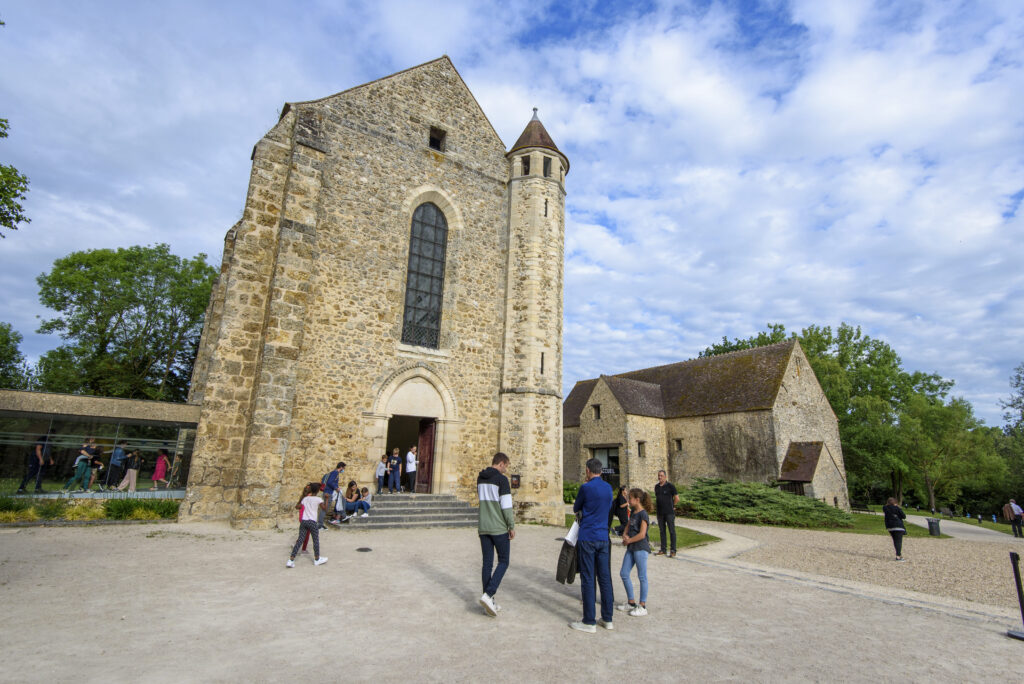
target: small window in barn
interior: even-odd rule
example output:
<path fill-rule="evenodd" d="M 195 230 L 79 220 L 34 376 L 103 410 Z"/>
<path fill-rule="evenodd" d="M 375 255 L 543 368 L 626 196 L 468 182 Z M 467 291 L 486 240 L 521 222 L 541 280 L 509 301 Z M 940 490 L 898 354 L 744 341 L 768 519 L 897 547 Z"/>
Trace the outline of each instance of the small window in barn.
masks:
<path fill-rule="evenodd" d="M 431 126 L 428 139 L 428 144 L 430 148 L 441 152 L 445 152 L 446 133 L 444 130 Z"/>
<path fill-rule="evenodd" d="M 545 353 L 541 351 L 540 362 L 540 374 L 543 375 L 544 373 L 544 369 Z"/>
<path fill-rule="evenodd" d="M 646 445 L 644 441 L 637 441 L 637 453 L 639 458 L 644 458 L 646 455 Z"/>
<path fill-rule="evenodd" d="M 523 156 L 521 159 L 522 168 L 521 175 L 526 176 L 530 174 L 530 156 Z"/>
<path fill-rule="evenodd" d="M 601 405 L 592 405 L 593 413 L 593 420 L 600 420 L 601 416 Z"/>
<path fill-rule="evenodd" d="M 675 439 L 674 442 L 676 451 L 682 451 L 683 447 L 682 440 L 680 439 Z"/>
<path fill-rule="evenodd" d="M 551 177 L 551 158 L 547 157 L 543 157 L 543 177 Z"/>
<path fill-rule="evenodd" d="M 544 199 L 544 217 L 548 217 L 548 199 Z"/>

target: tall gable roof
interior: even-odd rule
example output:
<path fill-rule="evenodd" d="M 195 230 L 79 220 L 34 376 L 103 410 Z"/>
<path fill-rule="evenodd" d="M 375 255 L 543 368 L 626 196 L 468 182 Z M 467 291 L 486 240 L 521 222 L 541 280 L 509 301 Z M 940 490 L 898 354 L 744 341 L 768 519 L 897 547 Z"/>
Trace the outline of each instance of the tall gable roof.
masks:
<path fill-rule="evenodd" d="M 596 378 L 577 382 L 563 403 L 563 427 L 574 427 L 579 426 L 580 416 L 597 382 Z"/>
<path fill-rule="evenodd" d="M 773 406 L 789 361 L 797 342 L 789 340 L 778 344 L 639 370 L 606 377 L 611 388 L 616 379 L 638 382 L 648 386 L 652 385 L 660 387 L 663 417 L 676 418 L 768 409 Z M 565 426 L 579 425 L 579 416 L 597 380 L 586 380 L 579 382 L 565 402 L 563 420 Z M 636 415 L 655 415 L 649 403 L 650 389 L 634 387 L 624 392 L 635 411 L 630 411 L 623 402 L 623 409 Z M 582 385 L 583 398 L 573 396 Z M 637 394 L 635 399 L 629 392 Z M 616 392 L 616 398 L 623 401 Z"/>
<path fill-rule="evenodd" d="M 626 414 L 665 418 L 661 386 L 657 384 L 619 377 L 611 376 L 602 376 L 613 394 Z"/>

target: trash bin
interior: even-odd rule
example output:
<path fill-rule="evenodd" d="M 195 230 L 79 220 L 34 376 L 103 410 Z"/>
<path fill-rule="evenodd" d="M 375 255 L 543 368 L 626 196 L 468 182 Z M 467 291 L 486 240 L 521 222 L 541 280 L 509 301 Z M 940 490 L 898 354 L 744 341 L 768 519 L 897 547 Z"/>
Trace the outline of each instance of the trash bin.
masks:
<path fill-rule="evenodd" d="M 941 534 L 940 529 L 940 520 L 936 518 L 926 518 L 930 535 L 934 536 L 938 536 Z"/>

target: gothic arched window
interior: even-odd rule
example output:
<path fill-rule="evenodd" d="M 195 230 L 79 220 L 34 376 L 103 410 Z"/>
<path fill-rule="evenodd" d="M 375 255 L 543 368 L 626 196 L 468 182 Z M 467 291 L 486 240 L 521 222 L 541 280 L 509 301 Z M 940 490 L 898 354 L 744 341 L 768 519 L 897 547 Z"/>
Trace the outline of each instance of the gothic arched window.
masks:
<path fill-rule="evenodd" d="M 411 345 L 434 348 L 439 348 L 442 300 L 447 236 L 447 224 L 444 214 L 435 204 L 427 202 L 416 208 L 412 220 L 402 337 L 402 342 Z"/>

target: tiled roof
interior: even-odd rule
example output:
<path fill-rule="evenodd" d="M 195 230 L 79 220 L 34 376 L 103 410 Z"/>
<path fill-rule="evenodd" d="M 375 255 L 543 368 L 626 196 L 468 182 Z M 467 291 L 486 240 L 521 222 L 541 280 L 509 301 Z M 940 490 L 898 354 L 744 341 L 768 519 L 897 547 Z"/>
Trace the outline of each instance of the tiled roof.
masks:
<path fill-rule="evenodd" d="M 534 147 L 539 147 L 551 149 L 561 154 L 554 142 L 537 116 L 535 108 L 534 115 L 514 145 L 510 148 L 509 153 L 513 152 L 519 149 Z"/>
<path fill-rule="evenodd" d="M 708 415 L 766 409 L 770 409 L 775 401 L 790 357 L 797 342 L 790 340 L 777 344 L 624 373 L 605 378 L 637 381 L 646 385 L 660 386 L 663 418 L 671 418 Z M 568 427 L 579 426 L 579 417 L 597 380 L 583 380 L 576 385 L 564 403 L 563 424 Z M 643 399 L 629 395 L 630 407 L 645 408 L 652 413 L 639 412 L 635 415 L 655 415 L 650 407 L 648 390 L 644 390 Z"/>
<path fill-rule="evenodd" d="M 661 387 L 657 384 L 613 376 L 602 376 L 626 414 L 664 418 L 665 417 Z"/>
<path fill-rule="evenodd" d="M 822 442 L 791 442 L 784 460 L 780 468 L 779 481 L 811 482 L 817 467 L 823 444 Z"/>

